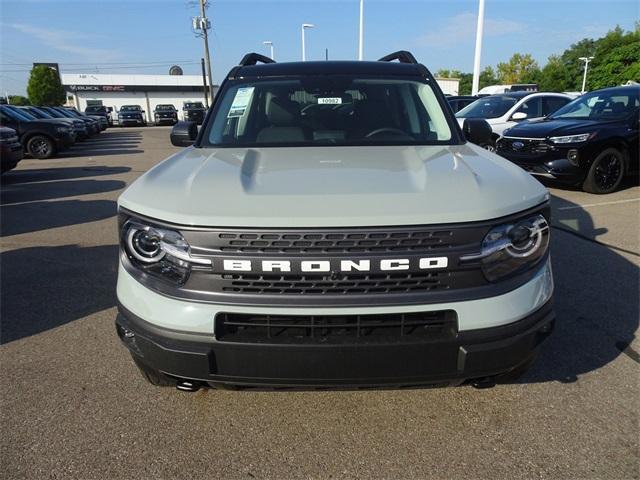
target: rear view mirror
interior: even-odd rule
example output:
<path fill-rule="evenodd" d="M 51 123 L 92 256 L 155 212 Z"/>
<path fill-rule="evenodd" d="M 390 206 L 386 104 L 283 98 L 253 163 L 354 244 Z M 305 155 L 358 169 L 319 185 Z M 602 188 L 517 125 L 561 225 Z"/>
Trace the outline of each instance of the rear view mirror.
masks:
<path fill-rule="evenodd" d="M 482 146 L 491 143 L 492 138 L 492 129 L 486 120 L 480 119 L 468 118 L 464 120 L 463 127 L 463 132 L 466 139 L 472 143 Z"/>
<path fill-rule="evenodd" d="M 198 131 L 196 123 L 191 121 L 179 121 L 173 128 L 170 135 L 172 145 L 182 147 L 186 147 L 193 144 L 197 136 Z"/>
<path fill-rule="evenodd" d="M 522 112 L 517 112 L 513 114 L 511 118 L 514 121 L 519 121 L 524 120 L 528 118 L 528 116 L 526 113 Z"/>

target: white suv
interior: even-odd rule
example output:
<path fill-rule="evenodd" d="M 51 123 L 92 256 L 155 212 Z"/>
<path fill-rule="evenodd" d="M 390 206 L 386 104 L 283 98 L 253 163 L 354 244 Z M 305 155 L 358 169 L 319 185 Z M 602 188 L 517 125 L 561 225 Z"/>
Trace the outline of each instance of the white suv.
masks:
<path fill-rule="evenodd" d="M 455 114 L 461 127 L 466 118 L 477 118 L 486 119 L 493 131 L 492 142 L 482 146 L 491 151 L 495 150 L 496 140 L 502 136 L 504 131 L 514 126 L 522 120 L 532 120 L 546 117 L 571 101 L 573 97 L 562 93 L 546 93 L 512 92 L 508 93 L 483 97 L 470 104 Z"/>

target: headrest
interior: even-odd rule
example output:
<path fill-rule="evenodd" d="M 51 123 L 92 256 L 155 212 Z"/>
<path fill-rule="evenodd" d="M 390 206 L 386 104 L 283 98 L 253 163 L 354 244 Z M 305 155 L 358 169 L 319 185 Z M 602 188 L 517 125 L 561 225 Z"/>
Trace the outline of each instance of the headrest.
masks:
<path fill-rule="evenodd" d="M 267 117 L 270 124 L 274 126 L 299 126 L 300 109 L 298 103 L 283 97 L 273 97 L 270 102 L 267 109 Z"/>

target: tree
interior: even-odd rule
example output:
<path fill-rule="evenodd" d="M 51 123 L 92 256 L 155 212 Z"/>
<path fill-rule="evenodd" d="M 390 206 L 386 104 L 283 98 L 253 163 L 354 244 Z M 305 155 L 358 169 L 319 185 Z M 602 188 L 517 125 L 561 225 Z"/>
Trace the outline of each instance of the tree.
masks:
<path fill-rule="evenodd" d="M 539 72 L 539 68 L 537 63 L 530 54 L 524 54 L 516 53 L 505 63 L 502 62 L 497 65 L 498 76 L 501 83 L 508 84 L 525 83 L 526 79 L 531 77 Z"/>
<path fill-rule="evenodd" d="M 52 106 L 58 106 L 64 104 L 66 97 L 58 73 L 53 69 L 44 65 L 39 65 L 32 68 L 27 88 L 27 92 L 31 103 L 35 105 Z"/>
<path fill-rule="evenodd" d="M 568 91 L 566 87 L 568 84 L 565 67 L 559 55 L 551 55 L 549 58 L 547 63 L 541 71 L 537 82 L 539 86 L 539 91 L 555 91 L 557 92 Z"/>
<path fill-rule="evenodd" d="M 9 95 L 8 98 L 8 102 L 12 105 L 24 106 L 31 105 L 28 98 L 20 95 Z"/>

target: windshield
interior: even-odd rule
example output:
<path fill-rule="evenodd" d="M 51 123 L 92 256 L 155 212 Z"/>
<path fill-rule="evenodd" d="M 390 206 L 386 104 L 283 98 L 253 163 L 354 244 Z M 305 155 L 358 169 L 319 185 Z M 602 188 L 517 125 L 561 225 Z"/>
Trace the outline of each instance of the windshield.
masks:
<path fill-rule="evenodd" d="M 29 107 L 29 112 L 31 113 L 39 118 L 50 119 L 54 118 L 48 113 L 43 110 L 40 109 L 35 107 Z"/>
<path fill-rule="evenodd" d="M 126 105 L 121 107 L 120 111 L 140 111 L 141 109 L 141 107 L 136 105 Z"/>
<path fill-rule="evenodd" d="M 174 106 L 172 105 L 157 105 L 156 108 L 156 110 L 161 111 L 171 111 L 175 110 Z"/>
<path fill-rule="evenodd" d="M 188 103 L 185 103 L 184 106 L 185 109 L 204 109 L 204 107 L 202 103 L 200 102 L 192 102 Z"/>
<path fill-rule="evenodd" d="M 627 118 L 637 110 L 639 106 L 639 95 L 638 90 L 629 89 L 625 91 L 618 90 L 598 92 L 593 92 L 582 96 L 569 103 L 555 112 L 550 118 L 555 119 L 619 120 Z"/>
<path fill-rule="evenodd" d="M 55 108 L 52 107 L 52 109 L 59 113 L 64 117 L 69 118 L 73 118 L 73 115 L 62 108 L 61 107 Z"/>
<path fill-rule="evenodd" d="M 203 137 L 203 142 L 212 145 L 233 147 L 323 145 L 398 145 L 451 144 L 452 132 L 442 107 L 429 84 L 415 79 L 399 79 L 361 78 L 345 75 L 330 75 L 319 77 L 285 78 L 232 82 L 216 103 L 214 120 Z"/>
<path fill-rule="evenodd" d="M 454 115 L 458 118 L 497 118 L 502 116 L 507 113 L 507 111 L 517 103 L 519 99 L 508 96 L 495 95 L 490 97 L 481 98 L 468 105 Z"/>
<path fill-rule="evenodd" d="M 20 112 L 16 112 L 16 111 L 10 108 L 6 107 L 1 107 L 0 111 L 13 120 L 20 121 L 29 121 L 32 120 Z"/>
<path fill-rule="evenodd" d="M 34 115 L 25 109 L 14 107 L 9 107 L 11 110 L 25 117 L 29 120 L 37 120 L 38 118 Z"/>

